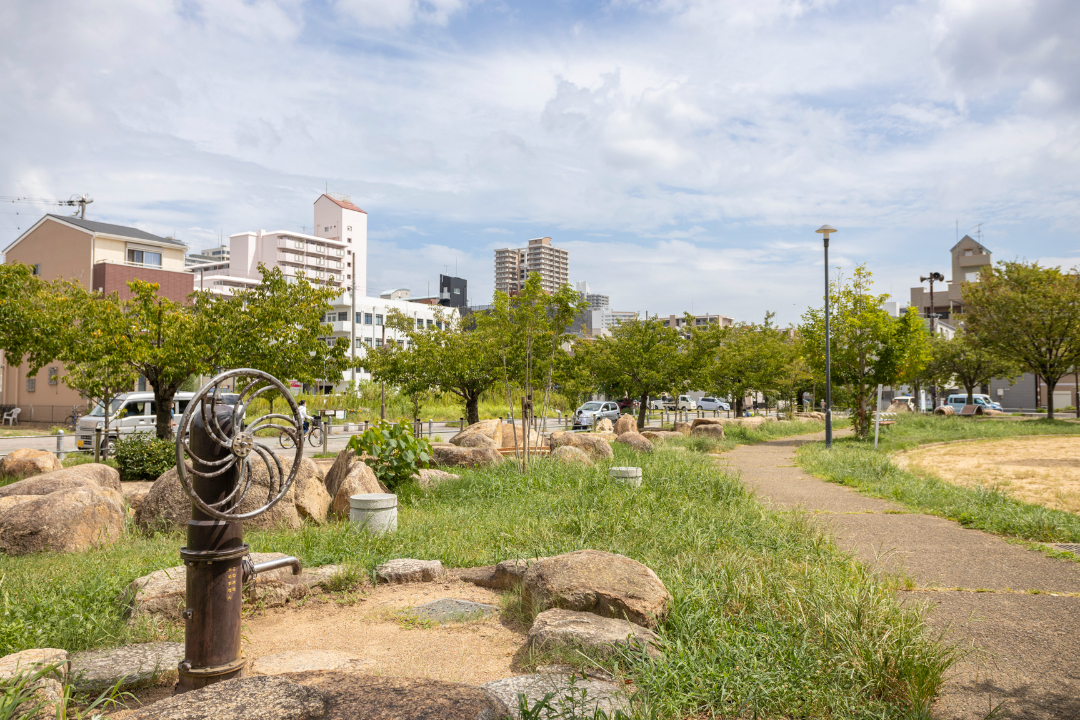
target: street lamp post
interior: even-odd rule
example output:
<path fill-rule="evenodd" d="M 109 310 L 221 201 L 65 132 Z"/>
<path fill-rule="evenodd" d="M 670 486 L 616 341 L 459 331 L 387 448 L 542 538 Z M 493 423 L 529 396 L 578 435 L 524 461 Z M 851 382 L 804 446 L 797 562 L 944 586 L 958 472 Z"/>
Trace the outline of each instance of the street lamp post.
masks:
<path fill-rule="evenodd" d="M 829 303 L 829 270 L 828 259 L 829 237 L 831 233 L 837 232 L 837 230 L 828 225 L 823 225 L 815 232 L 823 234 L 824 244 L 825 290 L 825 349 L 826 371 L 826 398 L 825 419 L 826 447 L 831 450 L 833 437 L 832 428 L 831 401 L 831 349 Z"/>
<path fill-rule="evenodd" d="M 929 281 L 930 285 L 930 307 L 929 316 L 930 334 L 934 336 L 936 328 L 936 309 L 934 301 L 934 281 L 943 282 L 944 278 L 943 274 L 936 272 L 931 272 L 929 276 L 923 276 L 919 278 L 921 282 Z"/>

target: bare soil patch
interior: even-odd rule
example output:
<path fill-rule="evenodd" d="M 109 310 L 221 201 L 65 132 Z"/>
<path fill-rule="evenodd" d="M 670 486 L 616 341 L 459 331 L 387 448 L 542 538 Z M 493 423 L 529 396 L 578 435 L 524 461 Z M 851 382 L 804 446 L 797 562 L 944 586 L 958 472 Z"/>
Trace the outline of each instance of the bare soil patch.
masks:
<path fill-rule="evenodd" d="M 1080 514 L 1080 437 L 1071 436 L 1028 437 L 966 443 L 956 443 L 912 451 L 898 455 L 894 460 L 899 467 L 928 472 L 948 482 L 969 487 L 1001 488 L 1017 500 Z"/>

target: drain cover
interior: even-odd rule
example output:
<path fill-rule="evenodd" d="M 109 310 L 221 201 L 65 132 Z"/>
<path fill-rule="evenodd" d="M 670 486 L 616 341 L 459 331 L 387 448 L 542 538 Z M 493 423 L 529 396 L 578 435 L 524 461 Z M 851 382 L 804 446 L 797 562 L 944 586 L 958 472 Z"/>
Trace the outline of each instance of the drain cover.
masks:
<path fill-rule="evenodd" d="M 1072 543 L 1067 543 L 1063 544 L 1050 544 L 1053 548 L 1060 551 L 1071 552 L 1080 555 L 1080 544 Z"/>

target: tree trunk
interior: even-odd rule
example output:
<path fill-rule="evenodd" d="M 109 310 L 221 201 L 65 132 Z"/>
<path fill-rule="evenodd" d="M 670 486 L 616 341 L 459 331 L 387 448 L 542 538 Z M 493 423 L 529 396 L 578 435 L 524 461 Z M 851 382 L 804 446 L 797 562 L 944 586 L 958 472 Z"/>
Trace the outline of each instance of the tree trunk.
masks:
<path fill-rule="evenodd" d="M 975 385 L 965 385 L 965 390 L 967 391 L 967 395 L 966 404 L 970 405 L 974 404 L 973 397 L 973 392 Z"/>
<path fill-rule="evenodd" d="M 156 411 L 156 434 L 159 439 L 173 440 L 172 417 L 171 411 L 176 390 L 176 386 L 161 386 L 156 383 L 152 385 L 154 392 Z"/>
<path fill-rule="evenodd" d="M 471 425 L 479 422 L 479 413 L 478 411 L 479 395 L 470 394 L 466 399 L 466 407 L 467 423 Z"/>
<path fill-rule="evenodd" d="M 648 393 L 642 393 L 640 403 L 637 424 L 639 430 L 645 428 L 646 417 L 648 406 Z"/>
<path fill-rule="evenodd" d="M 1056 387 L 1057 381 L 1052 381 L 1048 378 L 1046 379 L 1047 385 L 1047 420 L 1054 420 L 1054 391 Z"/>
<path fill-rule="evenodd" d="M 743 406 L 744 400 L 741 396 L 737 396 L 734 401 L 735 405 L 735 417 L 742 417 L 743 411 Z"/>

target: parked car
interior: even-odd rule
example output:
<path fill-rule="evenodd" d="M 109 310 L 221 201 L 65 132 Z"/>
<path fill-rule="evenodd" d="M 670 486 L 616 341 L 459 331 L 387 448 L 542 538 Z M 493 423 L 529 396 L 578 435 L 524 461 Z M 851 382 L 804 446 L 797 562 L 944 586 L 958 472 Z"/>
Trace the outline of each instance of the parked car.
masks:
<path fill-rule="evenodd" d="M 728 403 L 718 398 L 706 396 L 697 401 L 697 408 L 707 411 L 729 411 L 730 407 Z"/>
<path fill-rule="evenodd" d="M 655 410 L 674 409 L 675 405 L 674 400 L 668 395 L 664 394 L 657 398 L 650 398 L 649 403 L 649 409 Z"/>
<path fill-rule="evenodd" d="M 960 413 L 963 408 L 967 405 L 967 393 L 962 394 L 953 394 L 949 396 L 944 404 L 952 406 L 956 413 Z M 973 404 L 989 409 L 1001 409 L 999 404 L 996 408 L 994 403 L 990 400 L 988 396 L 979 394 L 973 394 Z"/>
<path fill-rule="evenodd" d="M 600 420 L 605 418 L 610 419 L 613 423 L 617 421 L 620 415 L 617 403 L 613 401 L 590 401 L 578 408 L 573 417 L 573 429 L 584 429 L 595 425 Z"/>
<path fill-rule="evenodd" d="M 697 409 L 697 403 L 690 395 L 680 395 L 677 402 L 675 409 L 692 411 Z"/>
<path fill-rule="evenodd" d="M 1003 407 L 1000 402 L 993 400 L 989 395 L 985 394 L 976 394 L 972 397 L 983 398 L 994 409 L 1001 411 L 1003 411 Z"/>
<path fill-rule="evenodd" d="M 117 437 L 138 432 L 154 433 L 156 429 L 156 403 L 152 392 L 121 393 L 111 402 L 109 410 L 109 437 L 102 440 L 110 448 Z M 105 410 L 102 404 L 98 403 L 88 414 L 80 418 L 76 434 L 76 447 L 82 450 L 93 450 L 95 430 L 100 426 L 104 428 Z M 180 419 L 188 404 L 195 394 L 190 392 L 178 392 L 173 398 L 173 426 L 175 430 Z"/>
<path fill-rule="evenodd" d="M 615 401 L 618 407 L 620 412 L 632 412 L 635 407 L 639 406 L 639 401 L 628 398 L 624 398 L 619 400 Z"/>

